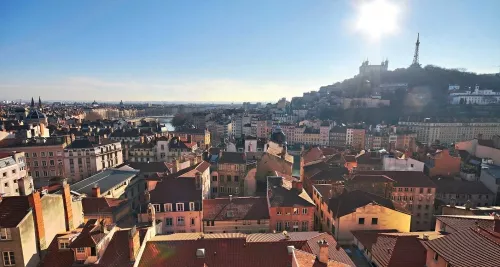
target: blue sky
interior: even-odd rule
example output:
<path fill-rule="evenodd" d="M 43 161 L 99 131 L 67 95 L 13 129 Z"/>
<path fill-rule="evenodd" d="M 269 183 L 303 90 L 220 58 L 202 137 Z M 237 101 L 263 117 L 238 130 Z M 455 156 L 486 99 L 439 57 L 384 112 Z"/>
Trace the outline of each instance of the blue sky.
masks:
<path fill-rule="evenodd" d="M 144 101 L 275 101 L 281 97 L 290 98 L 355 75 L 362 60 L 368 57 L 373 63 L 389 57 L 389 69 L 408 66 L 412 61 L 414 45 L 417 32 L 421 35 L 420 61 L 423 65 L 430 64 L 485 73 L 498 72 L 500 63 L 500 0 L 406 0 L 394 1 L 400 10 L 396 32 L 374 40 L 354 28 L 359 5 L 370 0 L 294 0 L 172 1 L 168 0 L 122 1 L 100 0 L 70 1 L 45 1 L 2 0 L 0 7 L 0 99 L 24 99 L 40 95 L 45 99 L 59 100 Z"/>

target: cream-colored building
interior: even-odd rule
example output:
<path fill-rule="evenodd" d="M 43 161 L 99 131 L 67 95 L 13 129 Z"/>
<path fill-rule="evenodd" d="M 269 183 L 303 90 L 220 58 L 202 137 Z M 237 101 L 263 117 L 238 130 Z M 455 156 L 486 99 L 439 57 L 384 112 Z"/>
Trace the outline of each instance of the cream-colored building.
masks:
<path fill-rule="evenodd" d="M 358 190 L 335 195 L 335 190 L 331 190 L 324 186 L 313 185 L 313 200 L 316 204 L 315 225 L 323 231 L 331 233 L 340 244 L 349 244 L 355 239 L 350 231 L 359 230 L 395 229 L 401 232 L 406 232 L 410 231 L 411 221 L 411 215 L 402 211 L 398 210 L 392 201 L 376 195 Z"/>
<path fill-rule="evenodd" d="M 399 121 L 397 125 L 406 127 L 411 131 L 416 132 L 418 141 L 430 144 L 437 140 L 438 140 L 442 143 L 450 144 L 455 142 L 471 140 L 481 135 L 483 139 L 492 139 L 492 137 L 500 132 L 500 122 L 493 121 L 489 122 L 445 122 L 429 120 L 422 121 Z"/>
<path fill-rule="evenodd" d="M 72 182 L 78 181 L 89 177 L 107 168 L 111 168 L 123 163 L 122 145 L 119 141 L 105 140 L 100 140 L 96 142 L 93 142 L 88 139 L 78 139 L 80 140 L 75 140 L 68 146 L 64 150 L 64 162 L 65 172 L 70 178 Z"/>
<path fill-rule="evenodd" d="M 22 152 L 0 152 L 0 196 L 4 197 L 7 196 L 17 196 L 24 192 L 25 194 L 29 194 L 33 188 L 33 185 L 31 177 L 27 176 L 27 173 L 25 164 L 25 154 Z"/>
<path fill-rule="evenodd" d="M 266 197 L 231 197 L 226 198 L 207 199 L 203 200 L 203 231 L 206 233 L 247 233 L 262 233 L 269 232 L 269 211 Z"/>

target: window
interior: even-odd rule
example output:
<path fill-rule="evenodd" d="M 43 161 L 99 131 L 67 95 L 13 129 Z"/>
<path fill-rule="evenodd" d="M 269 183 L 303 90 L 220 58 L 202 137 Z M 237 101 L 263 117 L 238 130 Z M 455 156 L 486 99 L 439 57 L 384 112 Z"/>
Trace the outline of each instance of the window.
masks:
<path fill-rule="evenodd" d="M 294 215 L 298 215 L 299 213 L 299 209 L 297 208 L 293 208 L 293 213 Z"/>
<path fill-rule="evenodd" d="M 3 254 L 3 258 L 4 266 L 14 266 L 16 264 L 15 261 L 14 252 L 10 251 L 4 251 Z"/>
<path fill-rule="evenodd" d="M 419 209 L 423 208 L 422 207 L 422 205 L 418 204 L 417 207 Z"/>
<path fill-rule="evenodd" d="M 437 261 L 439 257 L 438 253 L 435 252 L 433 258 L 436 262 Z"/>
<path fill-rule="evenodd" d="M 422 188 L 420 188 L 419 192 L 422 193 L 424 192 L 424 189 Z"/>
<path fill-rule="evenodd" d="M 217 180 L 217 176 L 212 176 L 212 181 L 216 182 Z"/>
<path fill-rule="evenodd" d="M 410 190 L 408 188 L 404 188 L 404 191 L 407 192 Z"/>
<path fill-rule="evenodd" d="M 35 171 L 35 177 L 40 177 L 40 175 L 39 171 Z"/>
<path fill-rule="evenodd" d="M 398 191 L 401 192 L 402 192 L 403 188 L 398 188 Z"/>
<path fill-rule="evenodd" d="M 76 249 L 77 253 L 84 253 L 85 252 L 85 248 L 78 248 Z"/>
<path fill-rule="evenodd" d="M 185 221 L 184 217 L 180 216 L 182 217 L 177 217 L 177 225 L 179 226 L 183 226 L 185 225 Z"/>
<path fill-rule="evenodd" d="M 281 215 L 282 215 L 282 214 L 281 210 L 277 210 L 277 214 L 278 216 Z"/>
<path fill-rule="evenodd" d="M 59 245 L 60 249 L 68 249 L 69 247 L 69 242 L 68 242 L 63 241 L 59 243 L 60 247 Z"/>
<path fill-rule="evenodd" d="M 36 167 L 40 166 L 38 164 L 38 161 L 34 161 L 34 166 Z"/>
<path fill-rule="evenodd" d="M 285 230 L 289 230 L 290 228 L 290 223 L 291 222 L 287 221 L 285 223 Z"/>
<path fill-rule="evenodd" d="M 0 228 L 0 240 L 9 240 L 11 239 L 10 230 L 9 228 Z"/>
<path fill-rule="evenodd" d="M 168 217 L 166 218 L 165 219 L 165 225 L 168 226 L 172 226 L 173 224 L 173 218 Z"/>
<path fill-rule="evenodd" d="M 293 224 L 293 230 L 294 232 L 298 232 L 299 230 L 299 221 L 294 221 Z"/>
<path fill-rule="evenodd" d="M 359 218 L 358 220 L 358 224 L 363 225 L 365 222 L 365 218 Z"/>
<path fill-rule="evenodd" d="M 372 218 L 372 220 L 371 224 L 373 225 L 377 225 L 378 223 L 378 218 Z"/>
<path fill-rule="evenodd" d="M 223 186 L 222 185 L 219 189 L 220 194 L 221 193 L 225 193 L 225 190 Z"/>
<path fill-rule="evenodd" d="M 227 182 L 231 182 L 231 176 L 229 175 L 227 175 Z"/>
<path fill-rule="evenodd" d="M 191 218 L 191 226 L 195 225 L 195 218 Z"/>
<path fill-rule="evenodd" d="M 431 205 L 425 205 L 425 209 L 428 210 L 430 206 Z"/>
<path fill-rule="evenodd" d="M 48 177 L 49 175 L 48 171 L 43 171 L 43 175 L 44 177 Z"/>
<path fill-rule="evenodd" d="M 219 180 L 220 182 L 224 182 L 224 175 L 219 175 Z"/>
<path fill-rule="evenodd" d="M 54 153 L 52 152 L 48 152 L 49 157 L 53 157 L 54 155 Z"/>
<path fill-rule="evenodd" d="M 176 211 L 184 211 L 184 203 L 177 203 L 176 206 Z"/>
<path fill-rule="evenodd" d="M 16 169 L 13 169 L 12 172 L 14 174 L 16 174 Z"/>
<path fill-rule="evenodd" d="M 54 160 L 50 160 L 49 162 L 50 166 L 55 166 L 55 161 Z"/>
<path fill-rule="evenodd" d="M 194 211 L 195 209 L 195 203 L 194 202 L 190 202 L 189 205 L 189 209 L 190 211 Z"/>
<path fill-rule="evenodd" d="M 282 222 L 280 221 L 279 220 L 276 224 L 276 231 L 282 231 Z"/>
<path fill-rule="evenodd" d="M 32 152 L 32 157 L 36 158 L 37 157 L 37 153 L 35 151 L 33 154 Z"/>
<path fill-rule="evenodd" d="M 41 152 L 41 157 L 46 157 L 46 153 L 45 152 Z"/>
<path fill-rule="evenodd" d="M 310 230 L 308 228 L 308 221 L 302 221 L 301 225 L 301 229 L 302 231 L 306 231 Z"/>
<path fill-rule="evenodd" d="M 302 214 L 307 214 L 307 208 L 303 208 L 302 210 Z"/>
<path fill-rule="evenodd" d="M 168 203 L 164 204 L 165 213 L 166 212 L 171 212 L 172 210 L 172 203 Z"/>
<path fill-rule="evenodd" d="M 432 191 L 431 187 L 430 189 L 429 187 L 427 190 L 427 193 L 429 193 L 429 195 Z"/>
<path fill-rule="evenodd" d="M 234 182 L 239 182 L 239 176 L 234 176 Z"/>
<path fill-rule="evenodd" d="M 155 210 L 155 212 L 160 212 L 160 205 L 158 204 L 153 204 L 153 206 Z"/>

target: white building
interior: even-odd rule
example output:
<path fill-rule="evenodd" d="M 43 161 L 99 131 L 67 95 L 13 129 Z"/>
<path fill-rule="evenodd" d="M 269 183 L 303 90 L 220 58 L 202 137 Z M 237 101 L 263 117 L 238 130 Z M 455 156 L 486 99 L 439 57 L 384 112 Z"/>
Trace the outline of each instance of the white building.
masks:
<path fill-rule="evenodd" d="M 79 139 L 75 140 L 68 146 L 64 150 L 64 166 L 66 175 L 69 175 L 72 182 L 78 181 L 89 177 L 107 168 L 111 168 L 123 163 L 122 146 L 120 141 L 113 141 L 108 139 L 104 140 L 99 140 L 95 142 L 85 138 L 86 139 Z"/>
<path fill-rule="evenodd" d="M 383 159 L 383 170 L 388 171 L 414 171 L 423 172 L 424 170 L 424 162 L 421 162 L 417 160 L 410 158 L 405 158 L 405 159 L 393 157 L 393 156 L 386 155 Z"/>
<path fill-rule="evenodd" d="M 25 157 L 23 152 L 0 152 L 0 197 L 11 196 L 19 196 L 23 190 L 27 190 L 33 187 L 32 183 L 33 182 L 29 183 L 30 177 L 27 177 L 27 173 L 25 165 Z M 30 193 L 31 190 L 27 192 L 25 191 L 22 193 Z M 28 184 L 24 183 L 24 180 L 28 181 Z M 23 186 L 28 186 L 24 189 Z"/>
<path fill-rule="evenodd" d="M 495 92 L 492 90 L 484 89 L 486 90 L 480 90 L 478 85 L 476 85 L 474 91 L 469 90 L 463 91 L 454 90 L 449 94 L 451 99 L 451 104 L 476 104 L 483 105 L 492 104 L 496 104 L 500 102 L 500 92 Z"/>

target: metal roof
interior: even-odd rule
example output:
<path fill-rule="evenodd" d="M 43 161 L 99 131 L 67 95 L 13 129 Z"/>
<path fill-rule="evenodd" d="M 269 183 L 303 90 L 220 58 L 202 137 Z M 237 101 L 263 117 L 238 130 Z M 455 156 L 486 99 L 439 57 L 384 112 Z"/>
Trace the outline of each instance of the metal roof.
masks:
<path fill-rule="evenodd" d="M 93 186 L 97 183 L 100 188 L 101 194 L 104 195 L 111 189 L 117 186 L 127 180 L 134 178 L 139 172 L 138 170 L 125 170 L 111 169 L 107 169 L 103 171 L 90 177 L 70 185 L 71 190 L 81 194 L 91 195 Z"/>

